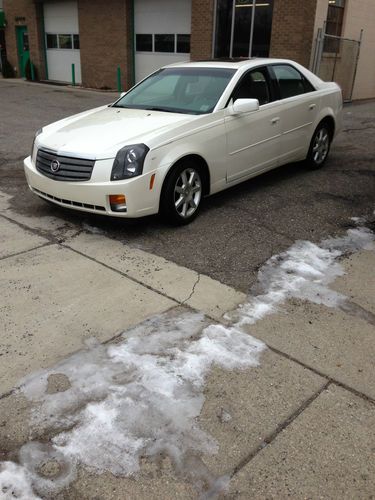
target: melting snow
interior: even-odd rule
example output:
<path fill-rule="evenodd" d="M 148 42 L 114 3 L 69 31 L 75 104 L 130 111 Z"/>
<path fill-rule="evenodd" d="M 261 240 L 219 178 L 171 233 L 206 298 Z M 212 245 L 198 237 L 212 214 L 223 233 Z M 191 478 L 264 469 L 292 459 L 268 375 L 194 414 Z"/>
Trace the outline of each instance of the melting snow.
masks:
<path fill-rule="evenodd" d="M 213 453 L 217 452 L 217 442 L 199 427 L 198 420 L 204 401 L 203 391 L 205 378 L 213 364 L 230 370 L 255 366 L 265 345 L 243 331 L 243 325 L 253 323 L 276 310 L 287 298 L 296 297 L 333 307 L 340 305 L 345 297 L 329 289 L 328 284 L 344 272 L 337 260 L 346 252 L 373 248 L 374 234 L 365 228 L 350 229 L 344 237 L 324 241 L 320 246 L 304 241 L 297 242 L 285 252 L 270 259 L 259 273 L 260 292 L 230 316 L 232 325 L 208 324 L 203 315 L 190 312 L 175 315 L 168 313 L 157 316 L 125 333 L 117 344 L 106 346 L 93 342 L 52 369 L 35 374 L 24 381 L 22 391 L 35 405 L 31 424 L 54 435 L 50 446 L 34 442 L 28 443 L 21 448 L 19 456 L 20 465 L 4 462 L 0 471 L 0 498 L 36 499 L 31 494 L 31 485 L 38 494 L 55 494 L 75 478 L 75 466 L 79 463 L 99 471 L 109 470 L 114 474 L 127 476 L 138 471 L 141 457 L 153 458 L 161 454 L 169 456 L 177 470 L 197 478 L 196 461 L 191 460 L 191 454 Z M 69 377 L 70 385 L 65 392 L 47 393 L 48 377 L 55 372 Z M 207 473 L 206 488 L 216 494 L 228 483 L 229 478 L 210 479 Z M 58 472 L 52 477 L 42 473 L 44 463 L 55 463 Z M 18 488 L 17 496 L 9 497 L 9 488 Z M 228 422 L 231 416 L 225 412 L 223 419 Z"/>
<path fill-rule="evenodd" d="M 33 493 L 31 484 L 30 475 L 26 468 L 9 461 L 0 463 L 0 498 L 4 500 L 12 500 L 16 499 L 21 500 L 40 500 L 40 498 Z"/>
<path fill-rule="evenodd" d="M 374 249 L 374 233 L 366 228 L 349 229 L 343 237 L 324 240 L 319 246 L 307 241 L 298 241 L 286 251 L 269 259 L 259 272 L 258 277 L 258 288 L 260 293 L 254 297 L 250 297 L 248 302 L 244 304 L 234 313 L 225 315 L 226 319 L 236 320 L 238 327 L 245 324 L 253 324 L 266 315 L 275 312 L 279 304 L 290 298 L 298 298 L 331 307 L 339 307 L 347 300 L 345 296 L 330 289 L 328 285 L 345 272 L 337 259 L 345 254 L 364 249 Z"/>

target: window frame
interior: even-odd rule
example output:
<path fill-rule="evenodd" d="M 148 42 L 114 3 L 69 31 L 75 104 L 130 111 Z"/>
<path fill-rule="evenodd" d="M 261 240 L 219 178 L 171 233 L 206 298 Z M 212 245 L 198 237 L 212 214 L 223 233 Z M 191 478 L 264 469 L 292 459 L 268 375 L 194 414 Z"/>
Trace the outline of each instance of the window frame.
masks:
<path fill-rule="evenodd" d="M 154 51 L 154 35 L 150 33 L 139 33 L 135 34 L 135 52 L 143 53 L 147 53 L 147 54 L 155 52 Z M 137 37 L 140 37 L 151 37 L 151 50 L 138 50 L 137 45 Z"/>
<path fill-rule="evenodd" d="M 172 54 L 176 55 L 177 54 L 191 54 L 191 33 L 172 33 L 134 33 L 134 47 L 135 53 L 140 54 L 157 54 L 161 55 L 161 54 L 165 55 Z M 173 51 L 164 51 L 156 50 L 156 36 L 162 36 L 164 35 L 173 36 Z M 137 36 L 140 35 L 151 36 L 152 44 L 152 50 L 148 51 L 142 50 L 137 50 Z M 189 52 L 182 52 L 178 50 L 178 36 L 185 36 L 189 37 L 188 43 L 189 45 Z"/>
<path fill-rule="evenodd" d="M 54 50 L 75 51 L 80 50 L 80 34 L 78 33 L 57 33 L 45 32 L 45 47 L 47 51 L 50 50 Z M 64 48 L 60 47 L 60 41 L 59 37 L 61 36 L 70 36 L 71 42 L 71 47 L 69 48 L 64 47 Z M 48 36 L 54 36 L 56 40 L 56 47 L 48 47 Z M 75 48 L 75 37 L 78 37 L 78 42 L 79 48 Z"/>

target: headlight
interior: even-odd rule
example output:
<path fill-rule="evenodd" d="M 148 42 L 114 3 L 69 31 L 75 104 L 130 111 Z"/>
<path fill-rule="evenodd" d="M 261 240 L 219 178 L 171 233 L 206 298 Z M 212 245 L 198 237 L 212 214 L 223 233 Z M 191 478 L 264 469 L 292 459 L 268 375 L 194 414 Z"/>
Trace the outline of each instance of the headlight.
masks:
<path fill-rule="evenodd" d="M 35 142 L 35 139 L 42 133 L 43 129 L 42 128 L 38 130 L 37 131 L 35 135 L 32 143 L 31 154 L 31 158 L 33 158 Z"/>
<path fill-rule="evenodd" d="M 112 167 L 111 178 L 112 181 L 123 179 L 131 178 L 142 174 L 144 161 L 149 149 L 145 144 L 137 144 L 135 145 L 126 146 L 119 150 L 117 154 Z"/>

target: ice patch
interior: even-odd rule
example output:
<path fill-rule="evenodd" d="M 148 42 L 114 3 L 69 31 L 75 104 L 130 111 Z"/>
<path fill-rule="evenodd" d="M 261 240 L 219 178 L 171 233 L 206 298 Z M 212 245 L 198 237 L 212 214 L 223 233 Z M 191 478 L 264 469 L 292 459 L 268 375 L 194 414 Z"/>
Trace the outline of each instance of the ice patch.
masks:
<path fill-rule="evenodd" d="M 343 295 L 330 289 L 329 285 L 338 277 L 344 274 L 343 268 L 337 260 L 345 254 L 361 250 L 369 250 L 374 248 L 374 233 L 366 228 L 349 229 L 344 237 L 326 239 L 319 245 L 306 241 L 298 241 L 285 252 L 270 258 L 260 270 L 258 276 L 258 294 L 252 297 L 235 312 L 225 316 L 227 320 L 237 321 L 237 327 L 247 324 L 252 324 L 270 313 L 275 312 L 280 304 L 291 298 L 296 298 L 331 307 L 340 307 L 348 299 Z"/>
<path fill-rule="evenodd" d="M 0 462 L 0 500 L 42 500 L 33 493 L 30 475 L 26 468 L 9 461 Z"/>
<path fill-rule="evenodd" d="M 102 229 L 96 226 L 94 226 L 88 223 L 84 222 L 82 225 L 83 230 L 92 234 L 102 234 L 102 235 L 106 233 L 105 230 Z"/>
<path fill-rule="evenodd" d="M 55 435 L 51 449 L 30 449 L 30 442 L 20 449 L 21 462 L 29 472 L 37 492 L 45 492 L 49 486 L 45 478 L 40 477 L 37 464 L 43 461 L 55 459 L 51 454 L 59 454 L 59 462 L 71 465 L 62 479 L 58 474 L 49 491 L 57 491 L 67 483 L 67 478 L 73 477 L 75 464 L 80 463 L 99 471 L 110 471 L 116 475 L 128 476 L 138 471 L 141 457 L 155 458 L 168 455 L 178 471 L 194 478 L 195 471 L 188 472 L 192 454 L 213 453 L 217 452 L 217 444 L 213 438 L 200 429 L 197 421 L 204 402 L 203 389 L 205 378 L 212 364 L 228 369 L 256 366 L 264 344 L 236 328 L 219 325 L 209 325 L 202 314 L 186 312 L 175 316 L 167 313 L 153 318 L 125 333 L 120 343 L 110 346 L 94 345 L 62 362 L 52 370 L 41 372 L 25 380 L 22 391 L 37 406 L 32 416 L 32 425 Z M 70 386 L 62 393 L 47 394 L 48 378 L 54 371 L 69 378 Z M 205 487 L 210 490 L 217 479 L 206 474 Z"/>
<path fill-rule="evenodd" d="M 345 253 L 374 247 L 374 233 L 364 228 L 350 229 L 344 237 L 326 240 L 319 246 L 307 241 L 296 242 L 285 252 L 270 259 L 259 272 L 259 292 L 229 317 L 232 325 L 209 324 L 202 314 L 188 312 L 177 314 L 172 312 L 157 316 L 124 333 L 117 344 L 104 346 L 93 340 L 87 344 L 85 349 L 60 363 L 52 369 L 39 372 L 23 381 L 22 391 L 33 403 L 32 425 L 54 437 L 51 444 L 28 443 L 21 448 L 19 455 L 20 466 L 7 461 L 0 471 L 0 486 L 11 480 L 20 489 L 19 498 L 37 499 L 29 494 L 32 490 L 41 495 L 53 495 L 70 483 L 75 476 L 76 465 L 80 464 L 98 471 L 109 471 L 116 475 L 129 476 L 139 471 L 141 458 L 157 459 L 161 456 L 169 456 L 177 472 L 187 478 L 209 497 L 217 496 L 228 484 L 229 478 L 213 478 L 199 457 L 205 453 L 214 453 L 218 450 L 216 441 L 200 428 L 198 419 L 204 403 L 204 382 L 213 364 L 226 369 L 243 369 L 257 365 L 265 345 L 244 332 L 243 326 L 253 323 L 276 310 L 279 305 L 289 298 L 299 298 L 333 307 L 343 305 L 345 297 L 329 289 L 329 284 L 344 272 L 338 260 Z M 70 382 L 64 385 L 64 392 L 48 392 L 48 380 L 53 373 L 65 377 Z M 223 424 L 230 421 L 231 415 L 224 410 L 219 417 Z"/>

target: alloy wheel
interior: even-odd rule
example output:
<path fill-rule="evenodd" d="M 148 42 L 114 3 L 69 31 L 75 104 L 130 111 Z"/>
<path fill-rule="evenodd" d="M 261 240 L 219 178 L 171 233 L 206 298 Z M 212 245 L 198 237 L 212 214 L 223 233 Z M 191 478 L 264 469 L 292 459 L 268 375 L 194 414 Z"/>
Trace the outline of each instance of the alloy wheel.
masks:
<path fill-rule="evenodd" d="M 197 171 L 192 168 L 185 168 L 179 175 L 175 184 L 174 191 L 174 202 L 176 211 L 180 217 L 186 219 L 191 217 L 196 211 L 200 203 L 202 195 L 202 184 L 201 179 Z"/>
<path fill-rule="evenodd" d="M 315 136 L 313 145 L 312 154 L 313 160 L 316 165 L 321 165 L 325 160 L 328 154 L 330 141 L 329 134 L 328 130 L 324 126 L 317 131 Z"/>

